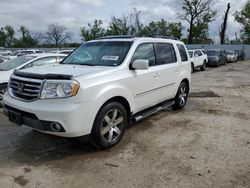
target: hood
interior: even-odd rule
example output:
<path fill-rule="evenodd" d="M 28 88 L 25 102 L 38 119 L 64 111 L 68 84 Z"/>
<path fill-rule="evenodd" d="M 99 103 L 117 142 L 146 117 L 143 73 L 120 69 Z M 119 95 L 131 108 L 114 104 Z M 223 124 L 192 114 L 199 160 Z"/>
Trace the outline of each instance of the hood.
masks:
<path fill-rule="evenodd" d="M 19 71 L 21 72 L 37 74 L 58 74 L 71 75 L 74 77 L 75 77 L 94 74 L 108 70 L 112 69 L 110 68 L 112 67 L 98 66 L 91 66 L 75 65 L 57 64 L 50 64 L 52 65 L 47 65 L 36 67 L 26 69 Z"/>

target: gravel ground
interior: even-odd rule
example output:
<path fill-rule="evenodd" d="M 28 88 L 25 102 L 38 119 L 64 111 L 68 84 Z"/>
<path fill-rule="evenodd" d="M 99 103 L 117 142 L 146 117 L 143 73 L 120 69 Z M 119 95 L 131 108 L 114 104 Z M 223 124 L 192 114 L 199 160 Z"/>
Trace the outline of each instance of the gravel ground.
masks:
<path fill-rule="evenodd" d="M 0 111 L 0 186 L 5 188 L 12 187 L 61 187 L 110 187 L 144 187 L 216 187 L 250 187 L 250 62 L 245 61 L 226 65 L 219 68 L 209 68 L 204 72 L 195 72 L 192 77 L 192 87 L 189 100 L 185 109 L 181 111 L 166 110 L 129 127 L 120 144 L 113 148 L 105 151 L 98 151 L 72 140 L 46 135 L 33 131 L 26 127 L 17 127 L 8 122 Z"/>

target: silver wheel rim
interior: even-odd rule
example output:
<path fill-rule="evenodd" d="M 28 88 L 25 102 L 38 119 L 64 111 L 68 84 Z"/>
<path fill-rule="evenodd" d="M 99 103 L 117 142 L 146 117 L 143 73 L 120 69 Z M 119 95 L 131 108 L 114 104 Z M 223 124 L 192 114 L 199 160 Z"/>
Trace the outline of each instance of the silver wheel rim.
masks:
<path fill-rule="evenodd" d="M 4 100 L 3 99 L 4 94 L 7 92 L 7 88 L 4 88 L 0 90 L 0 101 Z"/>
<path fill-rule="evenodd" d="M 117 109 L 113 109 L 106 113 L 102 122 L 101 130 L 101 134 L 106 141 L 108 142 L 112 142 L 116 141 L 119 137 L 121 135 L 124 124 L 124 118 L 121 112 Z"/>
<path fill-rule="evenodd" d="M 187 94 L 187 90 L 185 86 L 182 86 L 180 89 L 179 102 L 181 106 L 185 105 L 186 101 Z"/>

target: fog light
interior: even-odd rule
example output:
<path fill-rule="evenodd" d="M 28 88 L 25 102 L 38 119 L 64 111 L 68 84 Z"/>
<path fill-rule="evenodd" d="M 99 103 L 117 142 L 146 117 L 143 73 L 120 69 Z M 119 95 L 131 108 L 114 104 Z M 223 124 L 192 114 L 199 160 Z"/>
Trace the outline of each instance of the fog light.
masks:
<path fill-rule="evenodd" d="M 55 132 L 60 132 L 61 128 L 61 125 L 60 124 L 56 122 L 52 122 L 50 126 L 51 130 Z"/>

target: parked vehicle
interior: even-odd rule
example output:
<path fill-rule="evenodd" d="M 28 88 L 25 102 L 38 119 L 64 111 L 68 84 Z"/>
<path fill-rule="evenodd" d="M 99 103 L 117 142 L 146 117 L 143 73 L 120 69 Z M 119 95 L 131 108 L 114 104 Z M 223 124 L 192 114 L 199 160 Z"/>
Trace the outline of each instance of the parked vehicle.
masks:
<path fill-rule="evenodd" d="M 204 71 L 206 67 L 206 64 L 208 60 L 207 54 L 201 49 L 198 49 L 194 50 L 190 50 L 188 51 L 189 53 L 191 65 L 191 69 L 193 73 L 194 69 L 198 67 L 202 71 Z"/>
<path fill-rule="evenodd" d="M 217 49 L 213 49 L 215 50 L 207 50 L 206 53 L 208 57 L 208 61 L 207 65 L 215 66 L 219 67 L 221 65 L 226 65 L 227 57 L 226 59 L 226 54 L 225 50 Z"/>
<path fill-rule="evenodd" d="M 21 125 L 26 125 L 44 133 L 67 137 L 77 137 L 87 135 L 91 135 L 95 143 L 102 148 L 108 148 L 113 146 L 119 142 L 123 136 L 127 124 L 144 118 L 170 106 L 176 109 L 182 109 L 186 104 L 189 91 L 189 87 L 191 79 L 191 69 L 188 52 L 183 42 L 169 39 L 155 38 L 113 37 L 105 37 L 98 40 L 86 42 L 66 58 L 62 63 L 56 66 L 52 65 L 47 65 L 40 68 L 32 68 L 14 72 L 9 81 L 8 93 L 4 96 L 4 114 L 8 116 L 11 122 Z"/>
<path fill-rule="evenodd" d="M 226 52 L 227 56 L 227 62 L 236 62 L 238 59 L 238 55 L 233 51 L 228 51 Z"/>
<path fill-rule="evenodd" d="M 233 51 L 235 52 L 236 55 L 237 53 L 238 61 L 244 61 L 245 59 L 245 53 L 243 49 L 239 49 L 241 50 L 237 50 Z"/>
<path fill-rule="evenodd" d="M 3 96 L 6 92 L 7 88 L 7 84 L 10 77 L 14 70 L 22 70 L 28 68 L 40 66 L 47 64 L 57 63 L 64 59 L 67 56 L 63 54 L 47 54 L 43 53 L 45 54 L 32 54 L 23 56 L 4 62 L 0 64 L 0 102 L 2 102 Z"/>
<path fill-rule="evenodd" d="M 6 56 L 11 54 L 12 52 L 11 51 L 2 49 L 1 51 L 0 49 L 0 58 L 2 56 Z"/>
<path fill-rule="evenodd" d="M 9 60 L 25 55 L 29 54 L 40 53 L 44 53 L 44 52 L 43 50 L 35 49 L 28 49 L 24 50 L 16 50 L 12 52 L 9 56 L 3 56 L 4 59 Z"/>
<path fill-rule="evenodd" d="M 68 55 L 74 51 L 75 50 L 59 50 L 57 51 L 51 51 L 50 53 L 64 54 Z"/>

